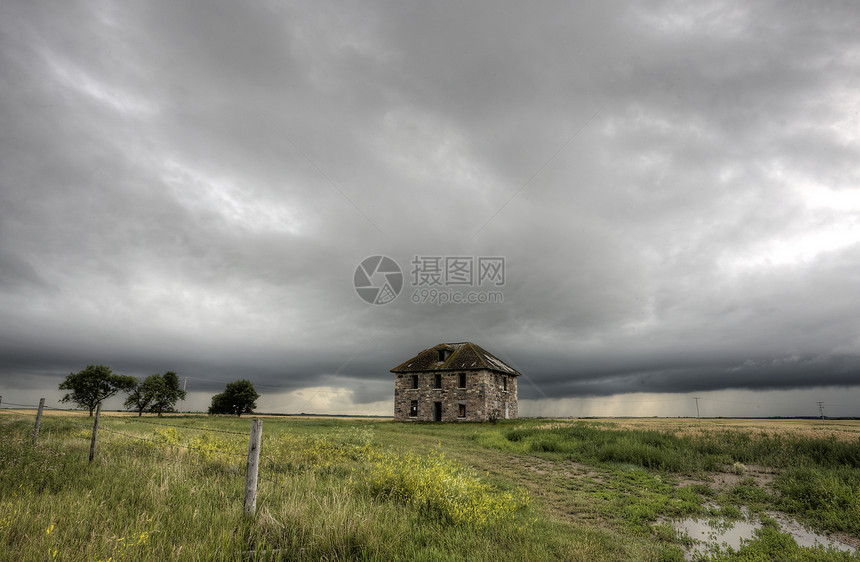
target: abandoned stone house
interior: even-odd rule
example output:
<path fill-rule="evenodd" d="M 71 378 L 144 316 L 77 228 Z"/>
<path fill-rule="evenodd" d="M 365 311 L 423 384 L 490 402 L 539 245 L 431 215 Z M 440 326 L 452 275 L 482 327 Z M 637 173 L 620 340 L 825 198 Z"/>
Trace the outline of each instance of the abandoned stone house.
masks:
<path fill-rule="evenodd" d="M 485 421 L 494 416 L 500 419 L 512 419 L 518 417 L 517 378 L 520 373 L 476 344 L 468 342 L 458 343 L 444 343 L 422 351 L 417 356 L 390 370 L 396 375 L 394 414 L 397 421 Z"/>

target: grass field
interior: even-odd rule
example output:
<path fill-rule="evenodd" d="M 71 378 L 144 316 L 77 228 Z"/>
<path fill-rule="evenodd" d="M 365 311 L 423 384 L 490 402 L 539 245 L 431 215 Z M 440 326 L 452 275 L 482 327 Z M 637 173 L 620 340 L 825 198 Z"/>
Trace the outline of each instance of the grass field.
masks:
<path fill-rule="evenodd" d="M 755 539 L 736 549 L 716 548 L 698 557 L 716 560 L 860 560 L 858 554 L 799 547 L 790 535 L 780 531 L 767 514 L 776 510 L 851 544 L 860 543 L 860 421 L 619 419 L 615 420 L 518 420 L 489 424 L 400 424 L 385 420 L 264 417 L 261 469 L 256 517 L 243 516 L 244 467 L 250 419 L 197 416 L 142 417 L 109 413 L 102 417 L 98 453 L 92 465 L 87 462 L 92 420 L 82 413 L 52 412 L 45 416 L 37 445 L 32 444 L 33 411 L 1 410 L 0 421 L 0 560 L 389 560 L 682 560 L 691 538 L 678 533 L 670 521 L 694 515 L 726 521 L 752 517 L 765 522 Z"/>

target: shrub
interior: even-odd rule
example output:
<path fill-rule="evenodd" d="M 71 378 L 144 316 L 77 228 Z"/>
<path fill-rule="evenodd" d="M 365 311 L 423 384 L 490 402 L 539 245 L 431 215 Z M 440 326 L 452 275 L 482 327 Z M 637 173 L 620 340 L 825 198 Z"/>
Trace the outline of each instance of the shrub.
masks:
<path fill-rule="evenodd" d="M 456 525 L 485 526 L 508 517 L 529 504 L 529 497 L 523 490 L 502 491 L 480 480 L 474 472 L 449 460 L 440 452 L 434 452 L 427 456 L 420 456 L 413 453 L 400 454 L 388 453 L 382 458 L 372 463 L 366 484 L 371 494 L 377 497 L 404 502 L 416 507 L 425 514 Z"/>
<path fill-rule="evenodd" d="M 267 450 L 274 451 L 274 457 L 292 469 L 329 471 L 338 465 L 354 461 L 364 461 L 376 459 L 380 454 L 374 441 L 373 429 L 354 427 L 321 436 L 304 436 L 282 433 L 266 444 Z"/>

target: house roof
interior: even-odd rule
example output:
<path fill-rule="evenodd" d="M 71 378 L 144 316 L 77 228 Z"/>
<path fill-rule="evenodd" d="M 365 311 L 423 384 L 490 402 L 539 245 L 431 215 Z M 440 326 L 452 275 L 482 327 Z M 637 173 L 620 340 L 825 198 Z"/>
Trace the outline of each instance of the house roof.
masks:
<path fill-rule="evenodd" d="M 488 370 L 504 374 L 519 376 L 519 372 L 479 346 L 470 342 L 462 342 L 460 343 L 442 343 L 421 352 L 411 359 L 390 370 L 394 373 L 405 373 L 435 371 L 461 371 Z M 439 350 L 448 350 L 451 354 L 443 361 L 439 361 Z"/>

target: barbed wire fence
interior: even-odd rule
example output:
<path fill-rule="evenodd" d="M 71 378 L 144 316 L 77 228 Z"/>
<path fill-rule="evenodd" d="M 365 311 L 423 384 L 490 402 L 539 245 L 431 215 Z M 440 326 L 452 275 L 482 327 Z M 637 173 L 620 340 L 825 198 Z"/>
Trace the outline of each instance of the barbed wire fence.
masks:
<path fill-rule="evenodd" d="M 245 481 L 243 508 L 246 517 L 252 517 L 278 495 L 277 489 L 287 489 L 291 486 L 290 474 L 296 470 L 292 463 L 261 453 L 262 419 L 253 419 L 250 433 L 229 430 L 156 421 L 135 416 L 107 417 L 112 420 L 130 424 L 136 423 L 178 430 L 186 430 L 248 438 L 248 454 L 245 454 L 216 447 L 209 448 L 200 444 L 188 444 L 176 442 L 166 442 L 161 438 L 155 438 L 138 435 L 112 427 L 105 427 L 99 423 L 100 407 L 94 412 L 92 424 L 87 423 L 88 417 L 72 416 L 62 418 L 81 430 L 75 437 L 90 441 L 90 463 L 95 458 L 96 444 L 105 437 L 115 443 L 114 438 L 142 443 L 160 453 L 159 460 L 180 463 L 200 471 L 217 471 L 231 477 L 240 477 L 244 467 Z M 244 461 L 243 466 L 238 463 L 224 466 L 210 462 L 195 462 L 192 455 L 179 455 L 167 453 L 173 448 L 186 450 L 191 453 L 205 453 L 209 452 Z M 0 416 L 13 415 L 20 418 L 24 414 L 20 409 L 38 410 L 38 405 L 3 402 L 0 395 Z M 241 552 L 243 559 L 251 559 L 261 555 L 278 556 L 282 549 L 258 549 Z M 42 404 L 42 410 L 82 413 L 80 409 L 51 407 Z M 15 412 L 5 412 L 3 407 L 16 406 Z M 258 484 L 261 480 L 267 484 L 261 489 Z M 56 454 L 61 451 L 51 448 Z"/>
<path fill-rule="evenodd" d="M 256 511 L 256 506 L 262 435 L 262 419 L 252 417 L 250 433 L 205 427 L 171 424 L 140 419 L 132 416 L 122 416 L 123 422 L 136 423 L 204 432 L 245 436 L 249 438 L 247 455 L 214 447 L 206 447 L 202 445 L 193 445 L 174 442 L 166 443 L 160 440 L 140 436 L 106 427 L 100 426 L 101 406 L 99 402 L 94 411 L 90 441 L 89 462 L 94 461 L 101 432 L 123 438 L 147 443 L 155 450 L 162 450 L 169 447 L 180 448 L 199 453 L 212 453 L 245 459 L 245 489 L 243 506 L 246 516 L 253 516 Z M 66 412 L 80 411 L 75 409 L 56 408 L 45 405 L 45 399 L 41 398 L 38 405 L 7 402 L 0 395 L 0 415 L 14 415 L 19 418 L 23 414 L 20 410 L 36 410 L 35 421 L 31 435 L 33 444 L 37 444 L 41 427 L 44 409 Z M 206 465 L 173 455 L 170 459 L 199 468 L 213 469 L 215 465 Z M 219 468 L 223 473 L 235 476 L 242 473 L 239 466 L 228 469 Z M 82 429 L 90 430 L 89 425 L 77 424 Z M 267 481 L 277 483 L 272 478 L 263 478 Z M 75 423 L 78 418 L 65 418 Z M 10 410 L 9 405 L 15 412 L 3 411 Z M 267 459 L 274 465 L 274 459 Z"/>

